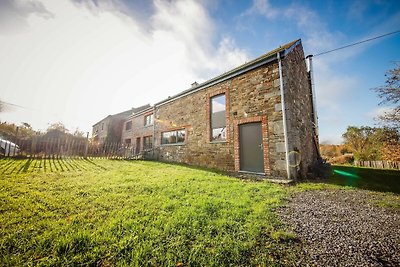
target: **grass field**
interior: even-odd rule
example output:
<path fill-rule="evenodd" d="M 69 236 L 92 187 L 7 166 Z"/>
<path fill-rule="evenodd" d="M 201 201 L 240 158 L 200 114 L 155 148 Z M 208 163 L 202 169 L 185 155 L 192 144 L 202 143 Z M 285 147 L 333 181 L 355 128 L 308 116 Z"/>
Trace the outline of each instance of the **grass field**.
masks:
<path fill-rule="evenodd" d="M 243 181 L 207 171 L 180 166 L 152 162 L 99 160 L 48 160 L 22 160 L 0 159 L 0 266 L 36 265 L 41 266 L 76 266 L 80 265 L 105 266 L 281 266 L 295 262 L 294 236 L 283 228 L 273 210 L 283 203 L 288 194 L 289 188 L 265 182 Z"/>
<path fill-rule="evenodd" d="M 330 182 L 338 185 L 355 187 L 358 188 L 376 191 L 389 192 L 400 194 L 400 170 L 381 169 L 377 169 L 358 167 L 347 166 L 333 165 L 333 174 L 329 180 Z"/>

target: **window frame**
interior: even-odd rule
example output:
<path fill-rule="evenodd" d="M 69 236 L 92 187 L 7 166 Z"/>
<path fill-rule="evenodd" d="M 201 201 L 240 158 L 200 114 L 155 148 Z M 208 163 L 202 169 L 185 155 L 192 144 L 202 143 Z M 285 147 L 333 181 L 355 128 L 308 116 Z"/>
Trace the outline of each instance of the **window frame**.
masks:
<path fill-rule="evenodd" d="M 124 140 L 124 144 L 130 146 L 132 145 L 132 139 L 131 138 L 127 138 L 125 139 Z M 129 143 L 128 141 L 129 139 Z"/>
<path fill-rule="evenodd" d="M 160 145 L 163 146 L 175 146 L 186 145 L 187 141 L 187 132 L 186 128 L 177 128 L 179 129 L 175 129 L 163 131 L 161 132 L 160 141 Z M 184 133 L 184 140 L 183 142 L 167 143 L 163 143 L 163 135 L 166 133 L 170 133 L 175 132 L 177 137 L 179 135 L 177 134 L 179 131 L 183 131 Z M 175 139 L 178 140 L 178 138 Z"/>
<path fill-rule="evenodd" d="M 212 143 L 227 143 L 229 138 L 229 134 L 228 136 L 229 130 L 229 122 L 227 117 L 228 111 L 228 96 L 227 91 L 219 91 L 212 95 L 209 95 L 208 102 L 208 130 L 209 136 L 208 134 L 209 142 Z M 225 98 L 225 139 L 219 140 L 213 140 L 213 130 L 219 128 L 212 128 L 212 122 L 213 108 L 212 110 L 213 99 L 214 99 L 223 95 Z"/>
<path fill-rule="evenodd" d="M 131 120 L 129 122 L 128 120 L 125 124 L 125 131 L 131 131 L 133 126 L 133 124 Z M 128 130 L 127 127 L 129 123 L 130 127 Z"/>
<path fill-rule="evenodd" d="M 153 139 L 152 137 L 154 136 L 150 135 L 146 135 L 148 136 L 143 136 L 143 150 L 146 150 L 153 149 Z M 146 139 L 150 140 L 150 145 L 152 146 L 148 147 L 146 145 L 145 139 L 146 140 L 148 140 Z"/>
<path fill-rule="evenodd" d="M 150 126 L 154 124 L 154 113 L 150 113 L 145 115 L 144 116 L 144 125 L 145 127 Z M 147 118 L 151 118 L 150 122 L 148 124 Z"/>

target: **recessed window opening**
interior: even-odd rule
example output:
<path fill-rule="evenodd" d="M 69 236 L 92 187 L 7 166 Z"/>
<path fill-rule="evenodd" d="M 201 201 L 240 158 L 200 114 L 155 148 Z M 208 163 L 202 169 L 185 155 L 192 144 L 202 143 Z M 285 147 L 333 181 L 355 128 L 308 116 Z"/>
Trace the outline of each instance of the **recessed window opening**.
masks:
<path fill-rule="evenodd" d="M 186 137 L 186 133 L 185 129 L 179 129 L 181 130 L 177 130 L 164 132 L 161 134 L 161 144 L 183 144 L 185 141 Z"/>
<path fill-rule="evenodd" d="M 127 123 L 126 121 L 125 130 L 127 131 L 132 129 L 132 121 L 128 121 Z"/>
<path fill-rule="evenodd" d="M 146 115 L 144 118 L 144 124 L 145 126 L 152 125 L 153 123 L 153 114 L 148 114 L 150 115 Z"/>
<path fill-rule="evenodd" d="M 151 149 L 153 147 L 152 142 L 152 136 L 147 136 L 143 137 L 143 148 L 146 149 Z"/>
<path fill-rule="evenodd" d="M 211 98 L 211 119 L 210 117 L 211 123 L 211 141 L 226 141 L 226 103 L 225 94 L 220 94 L 222 95 L 218 95 Z"/>

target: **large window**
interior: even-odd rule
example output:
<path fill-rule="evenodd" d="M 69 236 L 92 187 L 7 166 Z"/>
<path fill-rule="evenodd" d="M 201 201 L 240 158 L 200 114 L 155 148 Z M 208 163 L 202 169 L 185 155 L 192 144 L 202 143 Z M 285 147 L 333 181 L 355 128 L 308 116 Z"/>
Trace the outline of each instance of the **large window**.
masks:
<path fill-rule="evenodd" d="M 144 124 L 145 126 L 152 125 L 153 123 L 153 114 L 148 114 L 150 115 L 146 115 L 144 118 Z"/>
<path fill-rule="evenodd" d="M 211 114 L 210 119 L 211 121 L 210 125 L 211 129 L 211 141 L 226 141 L 226 105 L 225 94 L 220 94 L 222 95 L 218 95 L 211 98 Z"/>
<path fill-rule="evenodd" d="M 127 121 L 129 122 L 126 122 L 125 126 L 125 130 L 127 131 L 132 129 L 132 121 Z"/>
<path fill-rule="evenodd" d="M 152 147 L 152 136 L 146 136 L 144 137 L 143 138 L 143 148 L 146 149 L 151 149 Z"/>
<path fill-rule="evenodd" d="M 185 129 L 179 129 L 181 130 L 177 130 L 165 132 L 164 131 L 161 135 L 161 144 L 181 144 L 185 142 L 186 133 Z"/>

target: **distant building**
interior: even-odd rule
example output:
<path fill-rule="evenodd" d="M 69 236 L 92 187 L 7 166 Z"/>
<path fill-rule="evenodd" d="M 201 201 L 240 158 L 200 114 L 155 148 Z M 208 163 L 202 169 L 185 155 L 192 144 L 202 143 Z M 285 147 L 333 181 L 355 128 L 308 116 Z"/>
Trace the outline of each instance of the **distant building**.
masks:
<path fill-rule="evenodd" d="M 137 108 L 133 108 L 129 110 L 119 113 L 113 115 L 109 115 L 92 126 L 92 137 L 94 141 L 100 144 L 106 143 L 119 143 L 121 140 L 122 132 L 122 128 L 126 119 L 133 114 L 151 106 L 148 104 Z"/>
<path fill-rule="evenodd" d="M 148 107 L 132 114 L 126 119 L 123 126 L 122 135 L 122 143 L 136 147 L 135 148 L 135 153 L 139 153 L 144 150 L 147 150 L 153 148 L 153 140 L 154 122 L 153 107 L 148 106 Z"/>

